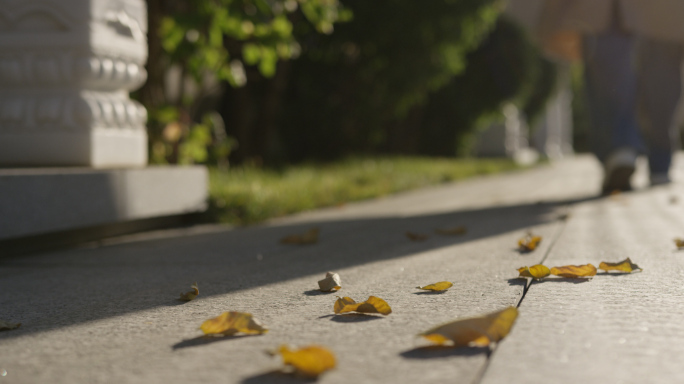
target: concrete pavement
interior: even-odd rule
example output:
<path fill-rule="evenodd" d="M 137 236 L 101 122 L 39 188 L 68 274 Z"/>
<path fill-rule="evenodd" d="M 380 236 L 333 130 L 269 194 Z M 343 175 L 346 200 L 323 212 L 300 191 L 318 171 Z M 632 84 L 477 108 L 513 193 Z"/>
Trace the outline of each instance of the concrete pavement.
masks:
<path fill-rule="evenodd" d="M 376 382 L 543 383 L 682 382 L 682 374 L 676 369 L 684 340 L 682 280 L 684 273 L 683 255 L 675 252 L 671 237 L 684 236 L 684 198 L 677 202 L 671 196 L 682 196 L 684 165 L 679 157 L 673 186 L 639 190 L 615 198 L 597 199 L 601 170 L 590 157 L 579 157 L 526 171 L 471 180 L 284 218 L 261 226 L 239 229 L 214 226 L 158 232 L 122 238 L 82 248 L 0 260 L 0 319 L 23 323 L 20 329 L 0 334 L 0 383 L 183 383 L 187 382 L 282 383 L 299 381 L 278 373 L 280 362 L 263 352 L 285 344 L 300 346 L 314 343 L 328 346 L 337 356 L 338 368 L 320 377 L 321 383 Z M 520 316 L 510 335 L 491 353 L 476 349 L 423 349 L 429 343 L 414 336 L 430 327 L 463 316 L 478 315 L 520 303 Z M 645 271 L 629 276 L 598 276 L 586 283 L 544 282 L 525 287 L 516 277 L 518 267 L 544 261 L 548 265 L 622 260 L 628 256 Z M 340 273 L 344 287 L 338 294 L 364 301 L 370 294 L 384 298 L 394 311 L 388 317 L 331 316 L 335 295 L 316 293 L 317 282 L 328 270 Z M 197 328 L 205 320 L 228 310 L 249 311 L 271 331 L 263 336 L 227 338 L 207 341 Z M 279 245 L 280 238 L 315 226 L 321 227 L 320 243 L 308 246 Z M 545 237 L 541 248 L 523 255 L 514 250 L 516 241 L 529 229 Z M 454 287 L 442 294 L 419 294 L 414 287 L 443 280 L 453 281 Z M 173 300 L 197 280 L 201 296 L 185 305 Z M 433 229 L 466 225 L 469 233 L 456 237 L 437 236 Z M 407 231 L 432 235 L 425 242 L 412 242 L 403 235 Z M 639 186 L 645 184 L 644 174 L 637 176 Z"/>

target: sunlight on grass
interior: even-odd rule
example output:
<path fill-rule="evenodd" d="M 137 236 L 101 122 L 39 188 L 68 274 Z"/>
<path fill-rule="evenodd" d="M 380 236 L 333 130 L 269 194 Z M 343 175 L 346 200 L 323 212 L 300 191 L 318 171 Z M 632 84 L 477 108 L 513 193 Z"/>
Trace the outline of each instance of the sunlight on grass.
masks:
<path fill-rule="evenodd" d="M 235 167 L 226 171 L 210 170 L 210 214 L 214 220 L 235 224 L 249 224 L 280 216 L 321 207 L 339 205 L 348 202 L 384 196 L 401 191 L 463 179 L 469 177 L 511 170 L 521 168 L 509 160 L 497 159 L 454 159 L 411 157 L 386 157 L 382 158 L 355 158 L 325 165 L 297 165 L 278 171 L 249 167 Z"/>

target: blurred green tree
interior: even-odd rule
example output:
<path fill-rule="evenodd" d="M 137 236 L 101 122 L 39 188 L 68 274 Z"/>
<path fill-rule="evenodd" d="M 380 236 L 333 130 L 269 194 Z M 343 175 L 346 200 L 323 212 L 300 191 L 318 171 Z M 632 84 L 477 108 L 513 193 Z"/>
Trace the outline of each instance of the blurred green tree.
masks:
<path fill-rule="evenodd" d="M 349 19 L 350 15 L 337 0 L 148 0 L 148 42 L 149 46 L 148 81 L 135 95 L 148 109 L 150 118 L 148 124 L 151 159 L 153 163 L 183 163 L 221 161 L 236 145 L 235 141 L 225 136 L 223 123 L 216 124 L 216 115 L 202 103 L 206 100 L 204 85 L 226 82 L 235 87 L 243 87 L 247 80 L 245 65 L 257 67 L 261 78 L 274 77 L 277 61 L 298 56 L 300 47 L 293 33 L 293 22 L 305 23 L 318 33 L 332 33 L 334 22 Z M 174 66 L 180 73 L 176 80 L 178 89 L 176 97 L 170 96 L 167 75 Z"/>
<path fill-rule="evenodd" d="M 519 28 L 501 17 L 502 0 L 434 0 L 427 2 L 407 0 L 311 0 L 148 0 L 150 37 L 149 81 L 137 94 L 150 111 L 151 161 L 156 162 L 226 164 L 228 154 L 232 160 L 273 163 L 311 159 L 331 159 L 355 153 L 383 153 L 455 155 L 482 117 L 496 114 L 503 102 L 513 101 L 532 117 L 542 109 L 555 84 L 555 68 L 533 47 Z M 171 67 L 179 71 L 176 97 L 170 97 L 168 76 Z"/>

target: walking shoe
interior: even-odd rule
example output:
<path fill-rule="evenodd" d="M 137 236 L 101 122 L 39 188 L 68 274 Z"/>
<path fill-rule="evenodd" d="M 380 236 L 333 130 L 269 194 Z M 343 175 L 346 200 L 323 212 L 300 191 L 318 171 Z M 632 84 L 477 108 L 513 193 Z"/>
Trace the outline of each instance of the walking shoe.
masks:
<path fill-rule="evenodd" d="M 604 163 L 604 177 L 602 189 L 603 194 L 609 194 L 615 191 L 626 191 L 631 190 L 630 178 L 634 172 L 637 155 L 636 151 L 630 148 L 623 148 L 613 152 Z"/>

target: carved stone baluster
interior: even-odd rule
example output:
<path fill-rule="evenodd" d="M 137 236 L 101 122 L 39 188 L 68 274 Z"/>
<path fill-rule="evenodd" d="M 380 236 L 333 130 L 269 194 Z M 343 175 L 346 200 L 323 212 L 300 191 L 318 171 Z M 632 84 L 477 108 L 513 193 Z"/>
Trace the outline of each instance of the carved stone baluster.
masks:
<path fill-rule="evenodd" d="M 143 106 L 129 98 L 129 92 L 141 86 L 147 77 L 144 66 L 147 57 L 146 26 L 146 8 L 143 0 L 0 0 L 0 166 L 87 166 L 101 168 L 113 167 L 144 166 L 147 162 L 146 110 Z"/>

